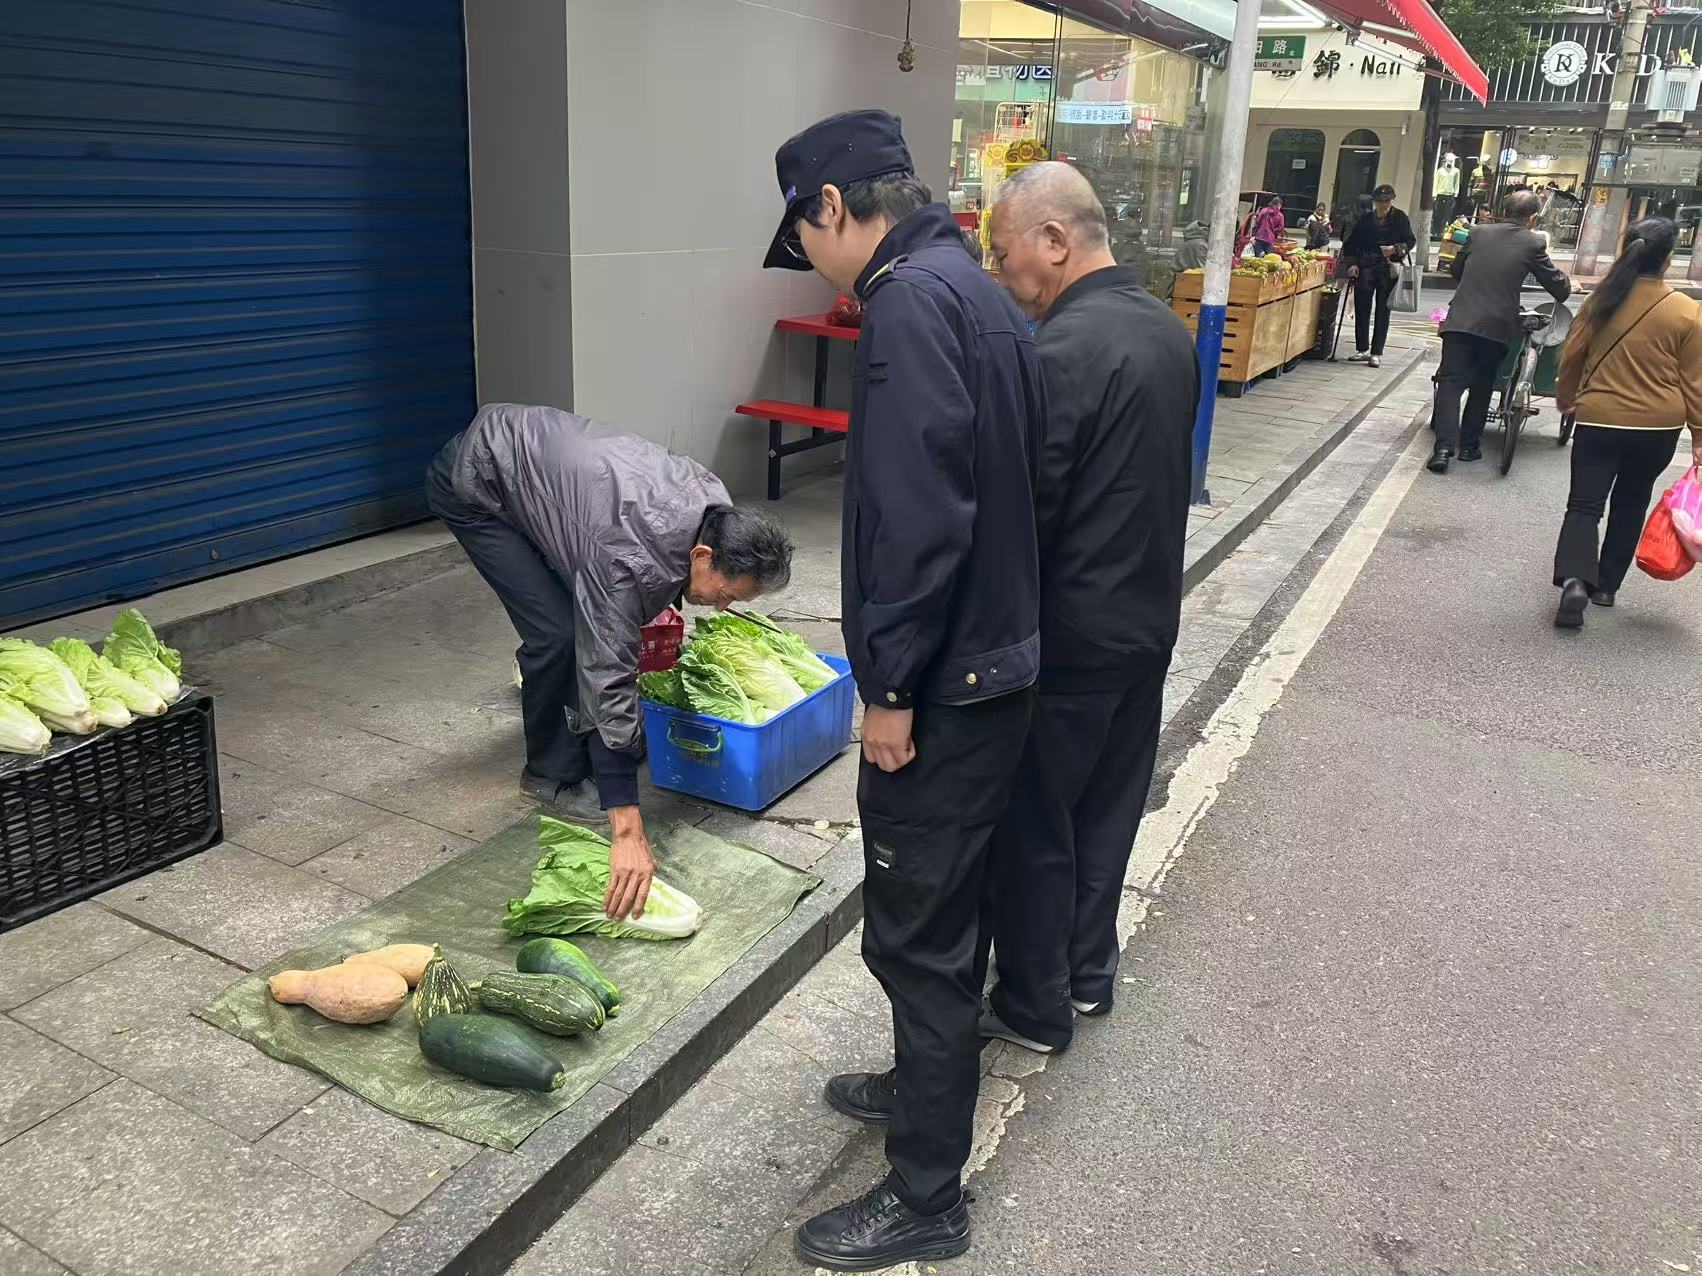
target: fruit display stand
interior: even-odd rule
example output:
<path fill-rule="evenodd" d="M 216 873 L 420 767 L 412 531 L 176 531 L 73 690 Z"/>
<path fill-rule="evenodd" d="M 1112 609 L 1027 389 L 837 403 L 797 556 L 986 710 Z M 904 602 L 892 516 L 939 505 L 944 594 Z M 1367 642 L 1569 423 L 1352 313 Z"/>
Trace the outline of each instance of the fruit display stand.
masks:
<path fill-rule="evenodd" d="M 1296 273 L 1294 298 L 1284 365 L 1291 368 L 1297 360 L 1315 348 L 1323 286 L 1328 276 L 1328 263 L 1322 260 L 1299 263 Z"/>
<path fill-rule="evenodd" d="M 1297 272 L 1273 271 L 1259 275 L 1231 275 L 1222 351 L 1219 367 L 1219 390 L 1231 397 L 1243 395 L 1249 383 L 1287 363 Z M 1186 272 L 1176 275 L 1171 306 L 1193 332 L 1197 332 L 1204 273 Z"/>

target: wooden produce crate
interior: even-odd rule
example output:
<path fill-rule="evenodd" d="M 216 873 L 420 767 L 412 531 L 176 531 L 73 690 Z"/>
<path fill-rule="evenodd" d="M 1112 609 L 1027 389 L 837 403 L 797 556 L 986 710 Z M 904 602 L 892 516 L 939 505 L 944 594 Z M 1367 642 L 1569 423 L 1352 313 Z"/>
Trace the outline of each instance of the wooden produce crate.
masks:
<path fill-rule="evenodd" d="M 1292 309 L 1285 354 L 1285 363 L 1291 363 L 1298 359 L 1315 345 L 1323 291 L 1322 287 L 1314 286 L 1297 293 L 1292 299 Z"/>
<path fill-rule="evenodd" d="M 1292 271 L 1260 276 L 1231 276 L 1228 305 L 1260 305 L 1293 295 L 1296 286 L 1297 272 Z M 1203 290 L 1203 273 L 1184 272 L 1176 275 L 1172 292 L 1173 302 L 1190 302 L 1196 305 L 1201 301 Z"/>
<path fill-rule="evenodd" d="M 1286 363 L 1295 302 L 1292 292 L 1293 276 L 1258 279 L 1247 277 L 1232 278 L 1231 300 L 1226 309 L 1223 346 L 1219 366 L 1219 387 L 1229 397 L 1240 397 L 1250 382 Z M 1190 298 L 1179 285 L 1186 276 L 1178 276 L 1171 309 L 1197 334 L 1200 305 L 1198 275 Z M 1242 289 L 1244 293 L 1268 295 L 1263 303 L 1234 301 L 1233 285 L 1266 285 Z"/>
<path fill-rule="evenodd" d="M 1296 294 L 1320 287 L 1328 278 L 1329 262 L 1321 261 L 1301 263 L 1297 268 Z"/>

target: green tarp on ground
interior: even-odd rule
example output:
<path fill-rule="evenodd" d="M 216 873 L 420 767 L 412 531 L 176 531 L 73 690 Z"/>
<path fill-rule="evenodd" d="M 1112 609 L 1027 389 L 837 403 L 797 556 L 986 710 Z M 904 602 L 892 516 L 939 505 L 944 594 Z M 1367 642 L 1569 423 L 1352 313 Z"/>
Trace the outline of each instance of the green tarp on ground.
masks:
<path fill-rule="evenodd" d="M 383 1110 L 510 1152 L 540 1125 L 571 1104 L 689 1003 L 790 912 L 820 880 L 751 849 L 676 823 L 652 841 L 659 877 L 694 897 L 706 912 L 704 926 L 690 939 L 662 941 L 571 936 L 622 990 L 621 1013 L 598 1032 L 564 1039 L 533 1032 L 536 1041 L 564 1063 L 568 1079 L 560 1090 L 547 1094 L 489 1087 L 437 1068 L 420 1055 L 411 1005 L 380 1025 L 352 1026 L 330 1022 L 305 1006 L 280 1006 L 269 997 L 266 979 L 283 969 L 312 969 L 337 963 L 348 954 L 400 942 L 435 943 L 469 983 L 498 968 L 511 969 L 521 940 L 500 928 L 507 900 L 526 895 L 539 854 L 536 817 L 525 820 L 239 981 L 199 1016 L 280 1059 L 316 1070 Z"/>

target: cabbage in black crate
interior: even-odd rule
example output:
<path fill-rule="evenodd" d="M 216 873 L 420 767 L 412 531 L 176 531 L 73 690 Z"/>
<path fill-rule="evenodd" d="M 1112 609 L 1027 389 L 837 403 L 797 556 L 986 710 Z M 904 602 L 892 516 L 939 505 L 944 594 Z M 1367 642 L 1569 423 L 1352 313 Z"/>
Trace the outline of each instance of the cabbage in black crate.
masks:
<path fill-rule="evenodd" d="M 222 836 L 213 700 L 191 690 L 159 717 L 147 717 L 85 737 L 55 737 L 52 751 L 41 757 L 0 756 L 0 931 L 7 930 L 219 843 Z"/>

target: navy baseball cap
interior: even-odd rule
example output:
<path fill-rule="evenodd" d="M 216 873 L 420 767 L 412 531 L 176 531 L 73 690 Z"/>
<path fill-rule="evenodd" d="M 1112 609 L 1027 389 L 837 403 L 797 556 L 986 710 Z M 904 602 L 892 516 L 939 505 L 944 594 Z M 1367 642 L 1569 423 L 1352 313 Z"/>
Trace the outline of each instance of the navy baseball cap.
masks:
<path fill-rule="evenodd" d="M 763 264 L 764 268 L 811 269 L 809 262 L 794 255 L 784 242 L 801 215 L 802 205 L 830 184 L 842 188 L 850 182 L 891 174 L 913 172 L 913 163 L 902 134 L 900 119 L 885 110 L 868 109 L 836 114 L 813 125 L 786 141 L 776 152 L 776 175 L 787 206 Z"/>
<path fill-rule="evenodd" d="M 1373 200 L 1386 202 L 1395 200 L 1395 188 L 1390 184 L 1384 183 L 1377 186 L 1372 193 Z"/>

